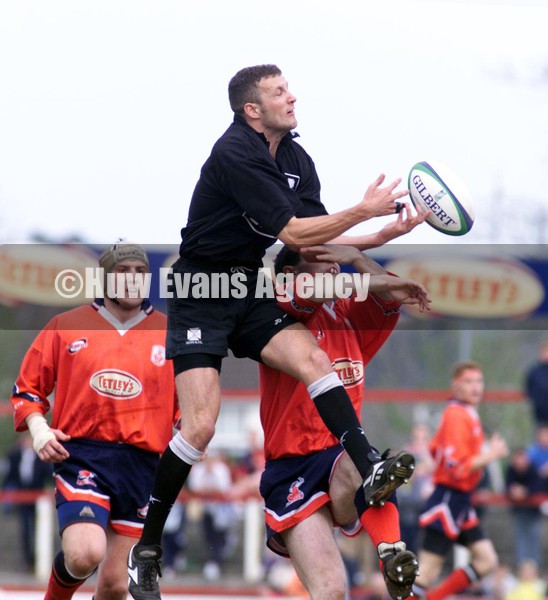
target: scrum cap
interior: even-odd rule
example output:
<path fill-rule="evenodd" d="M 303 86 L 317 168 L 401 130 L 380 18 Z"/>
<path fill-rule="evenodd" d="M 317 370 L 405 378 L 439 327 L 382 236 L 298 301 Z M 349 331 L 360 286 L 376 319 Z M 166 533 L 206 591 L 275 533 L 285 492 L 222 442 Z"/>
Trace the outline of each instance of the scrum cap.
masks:
<path fill-rule="evenodd" d="M 99 266 L 103 268 L 106 273 L 112 272 L 115 266 L 120 262 L 124 260 L 139 260 L 146 264 L 147 269 L 149 269 L 149 260 L 146 252 L 140 245 L 122 240 L 120 240 L 106 249 L 99 258 Z"/>

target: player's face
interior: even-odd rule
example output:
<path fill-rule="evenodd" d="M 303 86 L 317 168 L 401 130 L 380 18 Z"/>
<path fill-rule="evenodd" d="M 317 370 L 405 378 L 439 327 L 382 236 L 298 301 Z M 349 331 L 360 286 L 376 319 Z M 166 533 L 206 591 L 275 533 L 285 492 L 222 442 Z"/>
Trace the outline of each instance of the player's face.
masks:
<path fill-rule="evenodd" d="M 280 133 L 286 133 L 293 129 L 297 126 L 297 121 L 295 115 L 295 107 L 296 97 L 289 91 L 287 82 L 283 76 L 276 76 L 262 79 L 259 83 L 260 96 L 261 100 L 258 106 L 260 117 L 260 123 L 265 131 Z"/>
<path fill-rule="evenodd" d="M 146 282 L 144 274 L 148 272 L 146 264 L 139 260 L 128 259 L 118 262 L 113 269 L 112 273 L 115 274 L 116 298 L 120 307 L 124 309 L 131 310 L 141 305 L 142 301 L 145 297 L 146 286 Z"/>
<path fill-rule="evenodd" d="M 476 405 L 480 403 L 482 399 L 484 391 L 484 378 L 482 372 L 476 369 L 467 369 L 452 381 L 452 390 L 455 398 L 466 403 Z"/>

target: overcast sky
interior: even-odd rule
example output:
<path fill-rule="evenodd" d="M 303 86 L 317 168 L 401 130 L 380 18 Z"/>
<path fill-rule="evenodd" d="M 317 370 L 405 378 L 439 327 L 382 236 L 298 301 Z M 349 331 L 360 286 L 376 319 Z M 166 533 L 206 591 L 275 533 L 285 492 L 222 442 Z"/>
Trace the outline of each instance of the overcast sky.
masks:
<path fill-rule="evenodd" d="M 273 3 L 242 0 L 2 0 L 0 7 L 0 242 L 22 242 L 36 231 L 56 238 L 76 234 L 92 243 L 109 243 L 121 235 L 142 243 L 178 243 L 198 173 L 213 144 L 232 120 L 226 93 L 229 78 L 242 67 L 266 62 L 279 64 L 296 98 L 301 142 L 316 162 L 323 188 L 323 200 L 331 213 L 356 203 L 381 170 L 390 178 L 406 177 L 412 165 L 422 160 L 443 162 L 458 173 L 472 191 L 478 220 L 465 242 L 531 242 L 529 220 L 548 204 L 548 1 L 433 0 L 369 1 L 279 0 Z M 423 225 L 406 239 L 412 242 L 451 242 L 455 240 Z M 370 231 L 384 224 L 380 219 L 357 227 L 356 232 Z"/>

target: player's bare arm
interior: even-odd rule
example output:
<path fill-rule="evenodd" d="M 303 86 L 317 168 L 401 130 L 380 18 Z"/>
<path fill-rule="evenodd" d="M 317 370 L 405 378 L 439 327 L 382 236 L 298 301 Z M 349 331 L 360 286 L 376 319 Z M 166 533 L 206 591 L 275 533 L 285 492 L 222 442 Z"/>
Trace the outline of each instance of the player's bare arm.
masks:
<path fill-rule="evenodd" d="M 392 215 L 396 213 L 396 201 L 408 195 L 408 190 L 396 191 L 397 186 L 402 182 L 400 177 L 385 187 L 380 187 L 386 176 L 382 174 L 369 186 L 361 202 L 351 208 L 329 215 L 302 218 L 292 217 L 286 225 L 279 233 L 277 237 L 286 244 L 299 246 L 325 243 L 342 234 L 355 225 L 374 217 Z"/>
<path fill-rule="evenodd" d="M 359 263 L 362 253 L 354 245 L 334 244 L 319 244 L 321 245 L 306 246 L 299 249 L 299 253 L 307 262 L 324 263 L 337 263 L 341 265 L 352 264 Z M 365 273 L 371 271 L 360 271 Z"/>
<path fill-rule="evenodd" d="M 372 275 L 379 275 L 387 273 L 381 265 L 368 256 L 364 254 L 354 245 L 336 244 L 324 244 L 326 245 L 309 246 L 301 249 L 300 253 L 308 262 L 331 262 L 343 265 L 352 264 L 358 273 L 369 273 Z"/>
<path fill-rule="evenodd" d="M 375 261 L 352 246 L 330 244 L 303 248 L 300 253 L 308 262 L 325 263 L 326 265 L 351 264 L 355 267 L 358 273 L 371 275 L 369 282 L 369 291 L 378 294 L 384 301 L 393 301 L 404 304 L 418 305 L 420 312 L 430 310 L 431 300 L 426 289 L 422 284 L 410 279 L 405 279 L 390 275 Z M 313 301 L 321 303 L 335 299 L 335 295 L 328 297 L 312 297 Z M 358 291 L 349 285 L 354 293 Z"/>
<path fill-rule="evenodd" d="M 404 202 L 397 218 L 375 233 L 354 236 L 348 235 L 341 235 L 330 241 L 330 243 L 339 244 L 347 244 L 352 245 L 361 250 L 365 250 L 378 247 L 406 234 L 425 221 L 431 213 L 431 211 L 426 211 L 417 205 L 417 213 L 413 213 L 408 202 Z"/>

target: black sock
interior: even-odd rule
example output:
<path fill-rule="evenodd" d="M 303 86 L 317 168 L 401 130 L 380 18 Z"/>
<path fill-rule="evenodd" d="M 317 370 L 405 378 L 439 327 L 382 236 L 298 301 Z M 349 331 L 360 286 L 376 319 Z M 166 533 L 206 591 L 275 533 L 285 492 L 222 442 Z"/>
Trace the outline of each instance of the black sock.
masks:
<path fill-rule="evenodd" d="M 336 386 L 316 396 L 313 400 L 320 416 L 327 427 L 339 440 L 358 470 L 364 480 L 371 463 L 367 454 L 374 452 L 367 439 L 348 395 L 343 386 Z"/>
<path fill-rule="evenodd" d="M 66 567 L 64 559 L 64 552 L 60 551 L 54 558 L 52 571 L 58 584 L 66 588 L 78 587 L 83 584 L 87 577 L 83 578 L 76 578 L 69 573 Z"/>
<path fill-rule="evenodd" d="M 176 456 L 168 445 L 161 458 L 157 469 L 155 479 L 151 493 L 151 498 L 142 534 L 139 543 L 143 545 L 160 545 L 164 526 L 170 511 L 178 496 L 190 472 L 191 466 Z"/>

